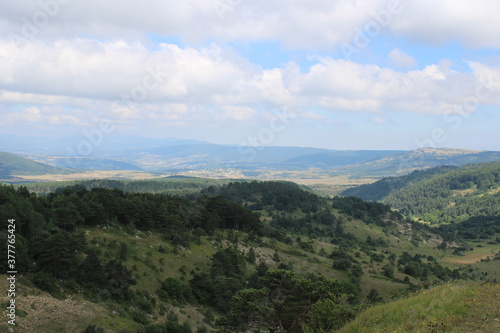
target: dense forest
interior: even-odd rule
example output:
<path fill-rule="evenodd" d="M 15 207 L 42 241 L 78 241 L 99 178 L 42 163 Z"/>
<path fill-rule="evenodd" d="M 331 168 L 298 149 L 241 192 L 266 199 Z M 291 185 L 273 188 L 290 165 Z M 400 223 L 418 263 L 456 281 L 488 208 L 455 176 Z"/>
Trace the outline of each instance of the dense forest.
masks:
<path fill-rule="evenodd" d="M 439 224 L 460 223 L 479 216 L 488 217 L 497 217 L 500 211 L 500 162 L 473 164 L 458 168 L 454 167 L 444 167 L 414 172 L 406 176 L 383 179 L 377 182 L 348 190 L 344 194 L 350 193 L 365 199 L 378 200 L 405 215 L 420 219 L 433 224 Z"/>
<path fill-rule="evenodd" d="M 436 176 L 394 192 L 382 201 L 406 215 L 421 217 L 425 221 L 433 223 L 458 223 L 477 216 L 497 216 L 500 212 L 500 162 L 466 166 L 441 175 Z"/>
<path fill-rule="evenodd" d="M 380 276 L 390 282 L 405 286 L 409 290 L 456 279 L 482 277 L 472 270 L 453 270 L 440 265 L 433 257 L 426 255 L 397 254 L 389 251 L 390 237 L 411 238 L 413 246 L 418 246 L 426 239 L 441 239 L 428 227 L 409 220 L 382 204 L 369 202 L 353 197 L 322 198 L 291 182 L 235 182 L 220 186 L 210 186 L 196 194 L 185 197 L 159 193 L 136 193 L 115 189 L 77 185 L 61 188 L 45 195 L 38 195 L 22 187 L 0 185 L 0 210 L 1 238 L 6 240 L 7 220 L 16 219 L 16 245 L 18 268 L 36 287 L 62 298 L 78 293 L 95 302 L 109 302 L 121 308 L 122 315 L 131 318 L 138 326 L 138 332 L 208 332 L 208 326 L 192 327 L 186 322 L 180 322 L 176 316 L 165 314 L 164 304 L 202 306 L 213 310 L 211 325 L 225 332 L 240 332 L 266 330 L 273 332 L 326 332 L 339 328 L 352 319 L 368 304 L 381 301 L 379 294 L 374 288 L 365 298 L 361 282 L 368 266 L 380 268 Z M 140 259 L 125 242 L 114 243 L 88 237 L 91 230 L 118 230 L 131 236 L 140 232 L 159 236 L 172 247 L 171 253 L 164 245 L 157 246 L 160 268 L 146 257 L 144 263 L 154 271 L 161 270 L 161 262 L 208 239 L 217 246 L 205 267 L 187 274 L 183 272 L 182 278 L 170 277 L 160 280 L 155 295 L 149 295 L 138 282 L 144 278 L 137 268 Z M 344 278 L 334 279 L 312 272 L 306 274 L 295 269 L 293 264 L 281 259 L 280 247 L 291 249 L 287 252 L 320 263 L 322 259 L 330 261 L 330 269 Z M 383 237 L 360 237 L 346 231 L 347 225 L 354 220 L 383 229 Z M 260 247 L 275 248 L 271 261 L 258 260 L 254 249 Z M 147 315 L 153 312 L 168 317 L 165 322 L 151 321 Z M 331 252 L 316 248 L 317 242 L 330 245 Z M 86 332 L 99 331 L 98 327 L 90 325 Z M 406 228 L 411 233 L 403 234 L 401 230 Z M 0 269 L 7 271 L 3 260 Z"/>
<path fill-rule="evenodd" d="M 53 182 L 26 183 L 21 185 L 29 190 L 38 194 L 48 194 L 55 191 L 61 187 L 67 187 L 77 185 L 84 186 L 88 191 L 94 188 L 115 189 L 125 192 L 142 193 L 163 193 L 182 196 L 185 196 L 199 193 L 202 190 L 212 185 L 216 186 L 238 181 L 237 180 L 217 179 L 209 179 L 193 177 L 177 176 L 168 176 L 168 177 L 138 180 L 95 179 Z"/>
<path fill-rule="evenodd" d="M 373 183 L 350 188 L 341 193 L 342 196 L 355 196 L 368 201 L 380 201 L 395 191 L 399 190 L 413 183 L 428 179 L 436 175 L 447 173 L 458 168 L 455 166 L 441 166 L 423 170 L 416 170 L 407 175 L 396 177 L 389 177 L 383 178 Z"/>

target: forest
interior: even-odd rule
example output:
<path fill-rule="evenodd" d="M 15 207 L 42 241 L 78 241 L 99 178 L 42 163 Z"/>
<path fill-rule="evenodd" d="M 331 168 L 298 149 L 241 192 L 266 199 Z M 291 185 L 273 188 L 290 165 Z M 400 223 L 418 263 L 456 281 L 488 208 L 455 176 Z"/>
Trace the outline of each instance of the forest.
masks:
<path fill-rule="evenodd" d="M 342 195 L 353 195 L 368 200 L 380 201 L 403 214 L 433 224 L 450 224 L 463 222 L 479 216 L 488 217 L 497 217 L 500 211 L 500 162 L 473 164 L 460 167 L 450 167 L 446 166 L 414 172 L 408 175 L 400 177 L 386 178 L 371 184 L 362 186 L 344 191 Z"/>
<path fill-rule="evenodd" d="M 240 332 L 266 330 L 273 332 L 329 332 L 343 326 L 370 304 L 382 301 L 379 290 L 373 289 L 367 294 L 361 283 L 369 267 L 380 267 L 379 275 L 389 282 L 404 286 L 403 290 L 413 291 L 439 283 L 462 279 L 482 279 L 487 277 L 469 269 L 452 269 L 442 266 L 430 255 L 391 252 L 390 237 L 408 238 L 400 230 L 404 225 L 411 233 L 413 247 L 430 238 L 441 239 L 440 232 L 451 244 L 454 232 L 450 229 L 433 229 L 406 218 L 383 204 L 364 201 L 354 197 L 323 198 L 293 183 L 252 181 L 209 186 L 195 194 L 180 196 L 161 193 L 132 192 L 96 187 L 89 189 L 81 184 L 60 188 L 48 194 L 38 195 L 23 187 L 0 185 L 0 209 L 1 238 L 6 241 L 7 220 L 16 219 L 18 269 L 38 288 L 60 298 L 79 293 L 92 302 L 109 302 L 122 309 L 123 316 L 130 317 L 137 325 L 137 332 L 208 332 L 211 328 L 226 332 Z M 87 237 L 92 230 L 118 230 L 131 236 L 140 232 L 159 236 L 171 247 L 157 246 L 160 267 L 147 258 L 143 261 L 154 271 L 162 270 L 162 261 L 209 240 L 217 245 L 203 269 L 159 280 L 154 296 L 147 293 L 141 284 L 143 278 L 138 267 L 138 256 L 127 242 L 108 242 L 106 251 L 99 239 Z M 289 246 L 288 252 L 303 257 L 316 256 L 330 262 L 330 270 L 342 278 L 328 278 L 321 274 L 297 270 L 292 262 L 283 260 L 284 252 L 277 250 Z M 210 326 L 193 327 L 164 310 L 167 304 L 178 306 L 185 304 L 209 309 Z M 382 229 L 385 237 L 359 237 L 345 230 L 353 220 Z M 270 262 L 255 254 L 257 248 L 267 246 L 275 249 Z M 498 232 L 497 222 L 482 221 L 488 232 Z M 148 315 L 153 312 L 168 317 L 163 323 L 152 321 Z M 101 327 L 89 324 L 85 332 L 97 332 Z M 463 238 L 471 237 L 468 224 L 464 224 Z M 318 248 L 318 243 L 328 244 L 330 251 Z M 6 262 L 2 261 L 1 269 L 7 272 Z"/>

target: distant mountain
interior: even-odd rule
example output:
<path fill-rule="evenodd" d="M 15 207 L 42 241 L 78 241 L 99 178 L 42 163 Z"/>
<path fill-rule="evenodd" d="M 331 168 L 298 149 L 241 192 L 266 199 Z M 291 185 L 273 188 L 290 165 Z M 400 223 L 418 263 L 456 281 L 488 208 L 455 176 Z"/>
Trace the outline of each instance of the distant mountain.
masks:
<path fill-rule="evenodd" d="M 0 179 L 6 180 L 11 179 L 15 176 L 35 175 L 52 174 L 69 174 L 73 172 L 67 169 L 55 167 L 45 164 L 33 161 L 29 159 L 18 156 L 10 153 L 0 152 Z"/>
<path fill-rule="evenodd" d="M 396 153 L 392 151 L 338 151 L 325 149 L 301 147 L 246 147 L 210 144 L 192 144 L 188 145 L 176 145 L 152 149 L 147 152 L 137 163 L 146 169 L 153 169 L 146 164 L 151 163 L 156 168 L 163 164 L 163 168 L 192 168 L 193 166 L 201 168 L 218 168 L 257 169 L 266 168 L 276 170 L 303 170 L 311 168 L 329 169 L 369 160 L 375 158 L 381 158 Z"/>
<path fill-rule="evenodd" d="M 429 148 L 424 148 L 413 151 L 404 151 L 382 150 L 373 151 L 367 150 L 336 150 L 302 147 L 246 147 L 203 143 L 201 144 L 179 144 L 153 148 L 131 149 L 125 154 L 121 155 L 117 152 L 114 158 L 119 158 L 147 170 L 153 171 L 175 169 L 192 169 L 233 168 L 243 170 L 302 170 L 315 169 L 342 174 L 369 176 L 375 177 L 401 175 L 417 170 L 430 168 L 443 165 L 461 166 L 467 164 L 500 161 L 500 152 L 487 152 L 446 148 L 439 149 Z"/>
<path fill-rule="evenodd" d="M 382 179 L 372 184 L 344 191 L 342 195 L 352 195 L 364 198 L 377 199 L 406 215 L 420 218 L 425 221 L 433 223 L 447 223 L 460 222 L 479 217 L 500 217 L 500 162 L 473 164 L 460 167 L 440 167 L 424 171 L 414 172 L 406 176 Z"/>
<path fill-rule="evenodd" d="M 69 167 L 77 169 L 86 170 L 126 170 L 139 171 L 143 169 L 131 163 L 116 160 L 101 158 L 72 158 L 62 157 L 53 160 L 54 165 L 60 167 Z"/>
<path fill-rule="evenodd" d="M 348 166 L 345 170 L 353 174 L 376 175 L 385 175 L 389 176 L 406 174 L 412 171 L 431 168 L 443 165 L 458 166 L 474 163 L 485 163 L 489 162 L 500 161 L 500 152 L 494 151 L 480 151 L 463 149 L 445 148 L 423 148 L 412 151 L 409 151 L 371 160 L 366 162 Z"/>
<path fill-rule="evenodd" d="M 5 135 L 0 135 L 0 151 L 2 151 L 19 154 L 42 154 L 54 156 L 64 156 L 71 150 L 76 151 L 79 143 L 86 141 L 90 142 L 92 149 L 92 154 L 113 154 L 117 152 L 122 154 L 132 150 L 141 150 L 167 146 L 180 145 L 202 144 L 208 142 L 197 140 L 189 140 L 169 137 L 165 138 L 149 138 L 133 136 L 103 136 L 102 138 L 94 137 L 90 139 L 83 133 L 80 135 L 65 137 L 25 137 Z M 95 158 L 104 156 L 96 156 L 92 155 Z"/>
<path fill-rule="evenodd" d="M 114 136 L 95 138 L 93 143 L 83 135 L 56 140 L 52 138 L 16 138 L 0 136 L 0 149 L 54 166 L 88 170 L 140 170 L 166 172 L 191 170 L 234 169 L 250 172 L 316 170 L 337 175 L 344 175 L 378 177 L 404 175 L 415 170 L 426 169 L 442 165 L 460 166 L 467 164 L 500 161 L 500 152 L 493 152 L 446 148 L 423 148 L 412 151 L 394 150 L 337 150 L 303 147 L 292 147 L 262 146 L 258 147 L 214 144 L 203 141 L 168 138 L 159 139 L 129 136 Z M 78 149 L 85 146 L 85 153 L 78 154 Z"/>

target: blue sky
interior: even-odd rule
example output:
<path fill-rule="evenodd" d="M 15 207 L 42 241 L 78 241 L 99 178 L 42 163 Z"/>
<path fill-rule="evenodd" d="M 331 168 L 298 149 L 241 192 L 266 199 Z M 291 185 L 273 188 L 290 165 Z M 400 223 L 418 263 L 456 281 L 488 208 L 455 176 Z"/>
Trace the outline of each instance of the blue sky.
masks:
<path fill-rule="evenodd" d="M 304 146 L 338 149 L 415 149 L 426 146 L 500 150 L 499 112 L 500 104 L 500 22 L 497 17 L 500 5 L 497 0 L 469 1 L 464 0 L 420 1 L 402 0 L 270 1 L 256 0 L 138 1 L 128 0 L 46 0 L 39 2 L 1 2 L 0 10 L 0 131 L 4 134 L 23 136 L 72 136 L 98 129 L 102 120 L 111 121 L 114 129 L 105 136 L 125 135 L 195 139 L 224 144 Z"/>

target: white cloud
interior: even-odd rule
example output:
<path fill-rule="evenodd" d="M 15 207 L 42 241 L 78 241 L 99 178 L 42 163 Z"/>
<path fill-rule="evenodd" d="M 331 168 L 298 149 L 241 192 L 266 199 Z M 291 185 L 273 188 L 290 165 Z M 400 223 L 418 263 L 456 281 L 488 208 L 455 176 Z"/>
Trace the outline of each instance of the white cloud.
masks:
<path fill-rule="evenodd" d="M 296 0 L 252 1 L 212 0 L 189 0 L 183 1 L 147 0 L 143 1 L 127 0 L 88 1 L 65 0 L 44 0 L 40 1 L 3 1 L 0 5 L 0 28 L 4 35 L 25 37 L 29 40 L 51 40 L 78 36 L 105 39 L 122 39 L 146 42 L 151 34 L 163 36 L 178 36 L 185 41 L 199 43 L 209 40 L 216 40 L 221 42 L 234 41 L 277 40 L 289 47 L 330 50 L 335 49 L 340 42 L 350 42 L 357 33 L 366 29 L 369 22 L 377 22 L 376 17 L 390 9 L 392 4 L 397 4 L 399 10 L 392 12 L 380 26 L 381 31 L 392 31 L 399 35 L 417 39 L 429 43 L 444 43 L 450 40 L 455 40 L 472 47 L 500 47 L 498 36 L 500 25 L 497 15 L 500 10 L 500 2 L 493 0 L 472 1 L 468 0 L 417 1 L 403 0 L 382 0 L 362 1 L 344 0 L 332 1 L 324 0 L 308 1 Z M 217 3 L 224 4 L 222 16 L 215 7 Z"/>
<path fill-rule="evenodd" d="M 500 2 L 496 0 L 471 1 L 467 0 L 443 0 L 439 1 L 425 0 L 405 1 L 405 10 L 399 15 L 394 17 L 391 27 L 393 31 L 400 35 L 417 39 L 426 43 L 442 44 L 451 40 L 460 42 L 470 47 L 483 47 L 496 48 L 500 47 L 500 40 L 497 35 L 500 30 L 500 21 L 497 16 L 500 11 Z"/>
<path fill-rule="evenodd" d="M 500 69 L 474 61 L 467 62 L 473 73 L 452 71 L 448 62 L 430 65 L 418 70 L 399 71 L 370 64 L 363 64 L 329 57 L 315 58 L 316 62 L 308 68 L 300 68 L 296 63 L 289 63 L 282 67 L 264 69 L 237 55 L 234 50 L 214 44 L 199 48 L 163 43 L 153 50 L 141 43 L 121 40 L 103 41 L 84 39 L 61 40 L 51 42 L 38 41 L 12 47 L 7 40 L 0 40 L 0 104 L 5 105 L 28 105 L 42 111 L 41 115 L 28 111 L 16 113 L 34 121 L 45 121 L 52 123 L 82 124 L 96 118 L 115 118 L 122 122 L 143 121 L 162 121 L 190 126 L 207 124 L 211 121 L 243 122 L 250 123 L 263 119 L 265 112 L 274 109 L 284 109 L 298 111 L 317 109 L 336 111 L 378 112 L 395 111 L 435 114 L 444 114 L 462 105 L 467 96 L 475 96 L 477 87 L 484 81 L 491 82 L 491 89 L 500 90 Z M 500 105 L 498 94 L 490 93 L 487 97 L 479 99 L 482 104 Z M 12 114 L 9 107 L 0 112 Z M 10 116 L 11 121 L 22 119 Z M 50 113 L 46 113 L 45 106 L 50 108 Z M 312 120 L 311 114 L 302 113 Z"/>
<path fill-rule="evenodd" d="M 416 59 L 410 55 L 404 52 L 398 48 L 392 50 L 391 51 L 388 55 L 390 61 L 396 65 L 402 68 L 408 68 L 415 67 L 417 63 Z"/>
<path fill-rule="evenodd" d="M 6 90 L 29 94 L 79 97 L 116 100 L 121 99 L 139 102 L 169 98 L 196 101 L 210 102 L 212 97 L 218 93 L 225 94 L 238 93 L 238 82 L 247 75 L 252 75 L 252 67 L 243 58 L 237 58 L 214 45 L 201 49 L 186 48 L 182 49 L 173 44 L 162 44 L 158 50 L 150 51 L 140 44 L 129 44 L 123 41 L 103 42 L 78 39 L 80 40 L 62 40 L 52 43 L 30 43 L 16 48 L 11 53 L 16 56 L 2 58 L 3 63 L 0 69 L 0 87 Z M 0 41 L 0 48 L 7 48 L 8 41 Z"/>
<path fill-rule="evenodd" d="M 74 115 L 69 115 L 61 114 L 60 110 L 53 110 L 49 107 L 36 107 L 32 106 L 27 108 L 23 110 L 12 112 L 7 113 L 4 117 L 4 122 L 8 124 L 13 124 L 21 122 L 26 123 L 40 124 L 65 125 L 74 125 L 81 126 L 88 125 L 88 122 Z"/>
<path fill-rule="evenodd" d="M 357 2 L 351 0 L 325 1 L 277 0 L 273 1 L 256 0 L 252 1 L 214 0 L 169 1 L 155 0 L 140 1 L 130 0 L 109 0 L 105 1 L 91 0 L 84 1 L 68 0 L 45 0 L 40 3 L 52 3 L 52 7 L 42 7 L 36 2 L 5 2 L 0 5 L 0 25 L 3 31 L 32 40 L 45 39 L 70 38 L 77 36 L 112 39 L 147 40 L 147 33 L 165 36 L 176 35 L 189 42 L 201 42 L 208 39 L 222 41 L 247 40 L 279 40 L 291 47 L 308 47 L 314 49 L 334 48 L 339 41 L 347 41 L 352 38 L 358 29 L 372 19 L 371 15 L 386 6 L 385 0 L 375 0 L 367 2 Z M 217 3 L 223 4 L 223 13 L 217 9 Z M 39 18 L 44 16 L 48 18 L 44 21 Z"/>

